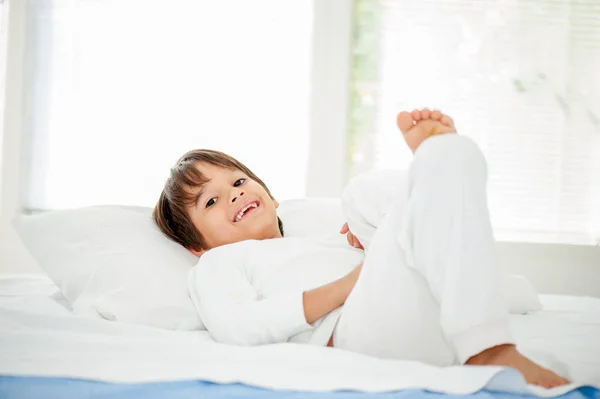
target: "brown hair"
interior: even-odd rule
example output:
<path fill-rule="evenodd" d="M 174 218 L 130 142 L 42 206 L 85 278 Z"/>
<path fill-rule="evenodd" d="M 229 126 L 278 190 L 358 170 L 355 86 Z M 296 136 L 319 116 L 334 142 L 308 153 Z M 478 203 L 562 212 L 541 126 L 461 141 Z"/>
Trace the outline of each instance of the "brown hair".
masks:
<path fill-rule="evenodd" d="M 187 208 L 193 204 L 195 197 L 188 189 L 199 187 L 209 181 L 196 167 L 197 162 L 204 162 L 219 167 L 236 169 L 241 171 L 264 188 L 271 198 L 273 197 L 265 183 L 243 164 L 232 157 L 219 151 L 200 149 L 189 151 L 180 158 L 175 166 L 171 168 L 170 175 L 167 181 L 153 212 L 153 219 L 163 233 L 171 239 L 187 248 L 197 250 L 207 249 L 201 233 L 196 229 L 189 216 Z M 283 236 L 283 223 L 278 217 L 279 230 Z"/>

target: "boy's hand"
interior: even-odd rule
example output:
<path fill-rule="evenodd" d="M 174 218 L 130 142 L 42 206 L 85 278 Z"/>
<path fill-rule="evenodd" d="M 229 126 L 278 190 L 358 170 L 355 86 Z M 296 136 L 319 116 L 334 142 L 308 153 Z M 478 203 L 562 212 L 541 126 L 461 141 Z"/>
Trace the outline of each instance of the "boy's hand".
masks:
<path fill-rule="evenodd" d="M 340 231 L 340 234 L 346 234 L 347 238 L 349 244 L 355 248 L 362 249 L 364 250 L 364 248 L 355 235 L 350 232 L 349 227 L 347 221 L 342 227 Z"/>

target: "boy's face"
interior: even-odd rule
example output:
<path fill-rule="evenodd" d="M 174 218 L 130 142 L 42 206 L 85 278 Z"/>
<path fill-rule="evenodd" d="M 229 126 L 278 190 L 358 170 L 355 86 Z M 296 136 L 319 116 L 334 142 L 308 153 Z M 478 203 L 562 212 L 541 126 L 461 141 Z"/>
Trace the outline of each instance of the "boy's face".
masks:
<path fill-rule="evenodd" d="M 209 181 L 201 187 L 194 188 L 193 192 L 196 197 L 196 204 L 187 209 L 194 225 L 203 237 L 208 249 L 244 240 L 255 239 L 280 238 L 281 234 L 279 229 L 276 209 L 279 205 L 277 201 L 273 200 L 261 185 L 247 176 L 240 170 L 233 170 L 201 162 L 195 166 Z M 199 257 L 203 251 L 189 250 Z"/>

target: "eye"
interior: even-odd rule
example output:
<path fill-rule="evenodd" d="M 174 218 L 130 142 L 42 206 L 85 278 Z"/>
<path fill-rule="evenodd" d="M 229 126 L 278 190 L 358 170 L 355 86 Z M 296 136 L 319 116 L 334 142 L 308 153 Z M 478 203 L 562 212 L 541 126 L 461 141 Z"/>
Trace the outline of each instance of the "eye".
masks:
<path fill-rule="evenodd" d="M 236 180 L 234 183 L 234 187 L 238 187 L 243 184 L 246 180 L 245 178 L 243 178 Z"/>
<path fill-rule="evenodd" d="M 217 202 L 217 198 L 216 197 L 212 197 L 214 198 L 209 199 L 207 203 L 206 204 L 206 208 L 208 208 L 212 206 Z"/>

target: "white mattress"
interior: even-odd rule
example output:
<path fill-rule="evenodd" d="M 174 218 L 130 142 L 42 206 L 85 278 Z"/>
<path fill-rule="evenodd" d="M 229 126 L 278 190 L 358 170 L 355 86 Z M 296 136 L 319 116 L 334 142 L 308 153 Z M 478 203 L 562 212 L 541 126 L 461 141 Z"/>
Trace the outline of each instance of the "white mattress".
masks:
<path fill-rule="evenodd" d="M 56 288 L 47 278 L 38 276 L 0 276 L 0 374 L 9 375 L 72 377 L 117 382 L 137 382 L 200 379 L 223 383 L 238 382 L 269 388 L 318 391 L 348 389 L 375 392 L 415 388 L 455 394 L 468 394 L 483 388 L 520 393 L 534 393 L 541 396 L 556 396 L 582 385 L 592 385 L 600 389 L 600 299 L 563 296 L 541 296 L 545 309 L 532 315 L 513 316 L 513 328 L 521 350 L 543 364 L 569 376 L 576 384 L 551 390 L 527 386 L 521 376 L 513 370 L 496 367 L 460 367 L 438 368 L 414 362 L 376 359 L 336 349 L 290 344 L 245 348 L 215 344 L 205 332 L 169 331 L 122 323 L 88 319 L 71 315 L 66 303 Z"/>

